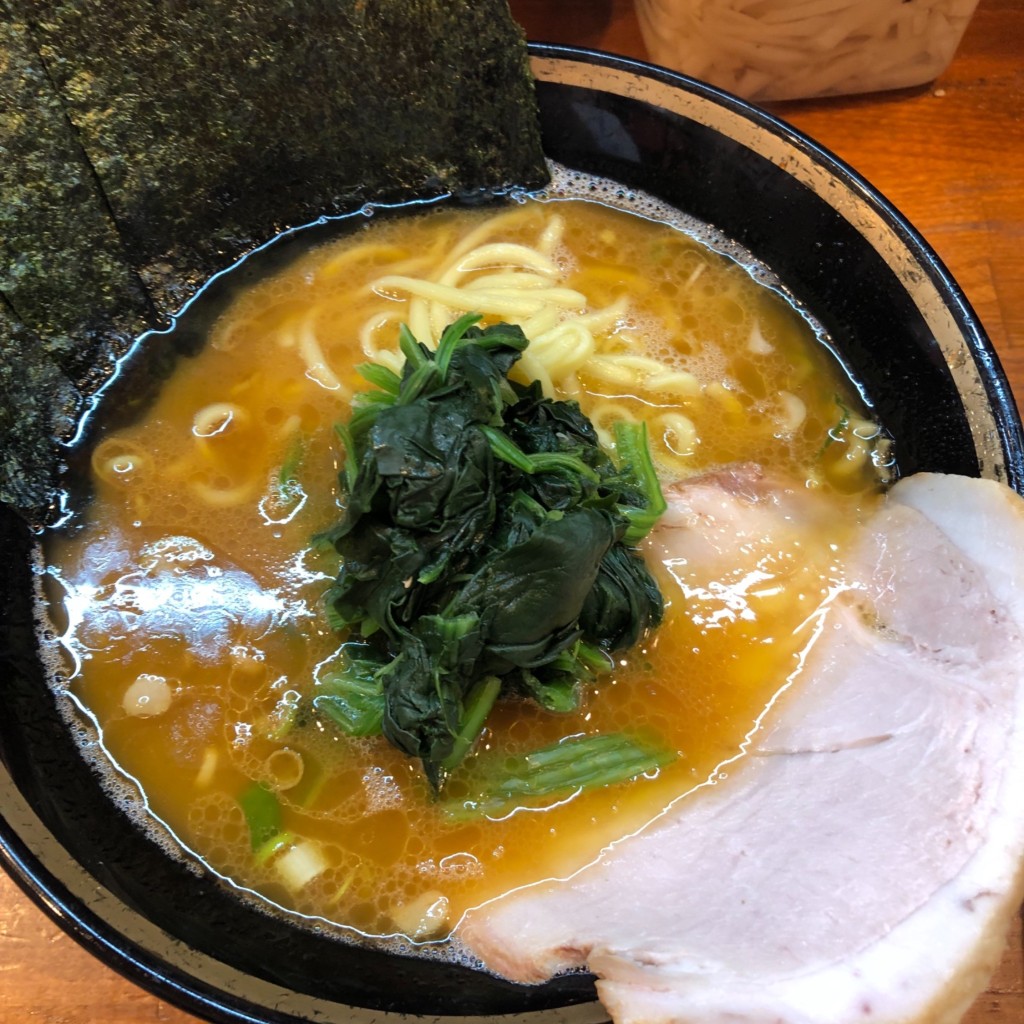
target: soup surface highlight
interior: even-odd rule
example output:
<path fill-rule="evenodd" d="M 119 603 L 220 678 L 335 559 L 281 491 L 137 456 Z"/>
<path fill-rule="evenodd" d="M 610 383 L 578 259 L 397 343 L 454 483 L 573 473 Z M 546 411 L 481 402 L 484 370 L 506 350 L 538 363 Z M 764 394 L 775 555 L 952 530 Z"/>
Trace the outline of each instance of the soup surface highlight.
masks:
<path fill-rule="evenodd" d="M 495 210 L 449 210 L 367 221 L 343 239 L 317 248 L 235 298 L 198 356 L 184 359 L 140 420 L 103 436 L 91 456 L 95 491 L 80 528 L 49 543 L 46 572 L 61 585 L 72 669 L 57 687 L 94 727 L 107 758 L 138 783 L 146 808 L 207 866 L 280 908 L 372 936 L 403 936 L 418 942 L 445 939 L 465 910 L 514 887 L 575 870 L 658 815 L 671 801 L 727 771 L 767 707 L 797 672 L 819 608 L 844 582 L 839 564 L 843 545 L 884 474 L 885 444 L 836 360 L 777 288 L 676 225 L 556 192 Z M 338 421 L 348 418 L 352 393 L 365 387 L 355 368 L 370 359 L 399 370 L 398 324 L 433 345 L 446 325 L 466 310 L 522 325 L 531 342 L 513 377 L 541 380 L 548 395 L 577 400 L 609 446 L 616 419 L 644 420 L 663 487 L 737 461 L 754 461 L 785 478 L 832 496 L 836 514 L 708 580 L 686 566 L 653 564 L 666 602 L 665 621 L 588 688 L 581 710 L 556 716 L 522 700 L 498 705 L 477 748 L 454 773 L 438 801 L 415 763 L 378 738 L 349 739 L 314 711 L 312 695 L 345 641 L 325 619 L 321 598 L 338 571 L 337 556 L 311 540 L 340 516 Z M 483 759 L 537 749 L 568 737 L 618 731 L 652 736 L 678 755 L 670 765 L 624 784 L 567 795 L 492 818 L 455 813 Z M 258 842 L 249 826 L 259 804 L 269 824 Z"/>

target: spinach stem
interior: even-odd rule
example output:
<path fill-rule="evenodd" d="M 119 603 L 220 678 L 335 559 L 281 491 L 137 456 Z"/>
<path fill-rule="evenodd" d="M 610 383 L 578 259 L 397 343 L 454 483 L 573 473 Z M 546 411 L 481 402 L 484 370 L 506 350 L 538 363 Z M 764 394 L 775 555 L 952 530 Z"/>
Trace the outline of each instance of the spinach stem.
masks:
<path fill-rule="evenodd" d="M 335 431 L 342 443 L 345 456 L 343 469 L 346 485 L 350 490 L 354 488 L 358 475 L 358 456 L 351 430 L 348 425 L 340 422 L 334 425 Z"/>
<path fill-rule="evenodd" d="M 401 385 L 401 378 L 387 367 L 377 363 L 364 363 L 357 366 L 357 372 L 371 385 L 392 396 L 398 396 Z"/>
<path fill-rule="evenodd" d="M 487 425 L 482 425 L 480 429 L 487 439 L 493 452 L 497 457 L 530 475 L 542 472 L 564 472 L 577 474 L 595 483 L 600 481 L 600 475 L 576 455 L 570 452 L 542 452 L 527 454 L 502 431 Z"/>
<path fill-rule="evenodd" d="M 446 380 L 450 361 L 469 327 L 474 325 L 482 319 L 481 313 L 468 312 L 448 326 L 442 334 L 435 356 L 435 362 L 442 381 Z"/>
<path fill-rule="evenodd" d="M 445 810 L 452 818 L 469 819 L 483 815 L 503 813 L 523 801 L 560 793 L 601 787 L 624 781 L 665 766 L 676 758 L 673 752 L 620 733 L 612 733 L 568 738 L 551 746 L 512 758 L 506 758 L 490 772 L 485 771 L 476 795 L 468 799 L 450 802 Z"/>
<path fill-rule="evenodd" d="M 488 676 L 476 684 L 470 691 L 466 698 L 463 715 L 450 753 L 441 763 L 442 769 L 449 771 L 456 767 L 462 760 L 480 733 L 501 689 L 501 680 L 495 676 Z"/>
<path fill-rule="evenodd" d="M 621 504 L 620 509 L 627 518 L 630 524 L 623 539 L 626 544 L 636 544 L 646 536 L 667 507 L 650 454 L 646 424 L 620 422 L 615 423 L 614 430 L 617 460 L 645 501 L 643 508 Z"/>

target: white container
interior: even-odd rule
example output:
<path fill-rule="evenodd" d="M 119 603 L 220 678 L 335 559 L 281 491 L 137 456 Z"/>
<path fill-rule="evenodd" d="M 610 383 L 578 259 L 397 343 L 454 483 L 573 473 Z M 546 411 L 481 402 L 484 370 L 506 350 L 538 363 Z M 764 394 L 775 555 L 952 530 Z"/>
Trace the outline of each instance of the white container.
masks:
<path fill-rule="evenodd" d="M 948 66 L 979 0 L 636 0 L 639 24 L 652 61 L 755 101 L 847 94 L 915 86 L 933 80 Z"/>

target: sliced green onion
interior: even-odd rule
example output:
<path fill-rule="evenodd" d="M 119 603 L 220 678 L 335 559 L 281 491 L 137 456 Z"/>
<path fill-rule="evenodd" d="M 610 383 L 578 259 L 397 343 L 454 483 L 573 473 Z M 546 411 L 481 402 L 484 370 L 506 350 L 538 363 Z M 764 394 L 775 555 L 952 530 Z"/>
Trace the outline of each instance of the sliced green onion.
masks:
<path fill-rule="evenodd" d="M 237 797 L 249 829 L 252 850 L 257 850 L 269 839 L 281 830 L 281 808 L 276 795 L 263 783 L 253 782 Z"/>

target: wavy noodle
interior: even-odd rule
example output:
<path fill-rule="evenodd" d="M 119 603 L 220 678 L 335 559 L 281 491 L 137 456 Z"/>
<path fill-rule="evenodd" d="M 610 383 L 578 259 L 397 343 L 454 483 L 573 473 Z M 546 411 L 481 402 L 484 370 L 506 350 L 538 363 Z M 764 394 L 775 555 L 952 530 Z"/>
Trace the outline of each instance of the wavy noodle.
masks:
<path fill-rule="evenodd" d="M 519 243 L 489 243 L 478 247 L 469 253 L 440 277 L 441 283 L 454 284 L 460 274 L 479 269 L 502 268 L 517 266 L 524 269 L 531 268 L 535 270 L 537 278 L 545 282 L 558 276 L 558 268 L 549 256 L 542 252 Z M 530 275 L 522 274 L 519 279 L 525 279 Z"/>
<path fill-rule="evenodd" d="M 841 454 L 825 462 L 825 477 L 843 489 L 861 472 L 872 457 L 879 434 L 879 427 L 869 420 L 859 417 L 852 417 L 837 440 L 839 445 L 837 449 Z"/>
<path fill-rule="evenodd" d="M 214 508 L 224 508 L 235 507 L 252 500 L 261 489 L 261 481 L 255 477 L 241 483 L 225 487 L 218 486 L 200 477 L 191 479 L 186 483 L 192 494 L 201 501 Z"/>
<path fill-rule="evenodd" d="M 700 394 L 701 386 L 696 377 L 688 371 L 667 368 L 663 362 L 643 355 L 613 353 L 593 359 L 588 365 L 588 372 L 596 379 L 611 385 L 651 394 L 656 393 L 684 400 L 694 398 Z"/>
<path fill-rule="evenodd" d="M 702 260 L 694 269 L 689 276 L 683 286 L 683 290 L 689 290 L 708 268 L 707 262 Z"/>
<path fill-rule="evenodd" d="M 698 443 L 697 430 L 692 420 L 681 413 L 673 412 L 665 412 L 656 416 L 650 432 L 661 438 L 669 458 L 674 462 L 685 460 L 678 464 L 677 468 L 683 468 L 686 460 L 692 457 Z"/>
<path fill-rule="evenodd" d="M 423 298 L 453 310 L 475 310 L 485 314 L 519 317 L 537 313 L 546 303 L 571 310 L 586 303 L 586 299 L 581 293 L 565 288 L 526 289 L 507 287 L 482 287 L 472 290 L 420 279 L 389 274 L 373 283 L 374 290 L 384 294 L 392 290 Z"/>
<path fill-rule="evenodd" d="M 576 373 L 595 351 L 595 341 L 592 331 L 578 319 L 564 322 L 544 332 L 533 335 L 528 351 L 540 362 L 544 365 L 551 377 L 560 379 L 567 375 Z"/>
<path fill-rule="evenodd" d="M 230 402 L 213 402 L 199 409 L 193 416 L 193 434 L 201 441 L 205 441 L 218 435 L 229 429 L 232 425 L 247 424 L 251 419 L 247 410 L 236 403 Z"/>
<path fill-rule="evenodd" d="M 494 215 L 466 233 L 450 250 L 447 262 L 441 272 L 442 276 L 467 253 L 484 244 L 484 240 L 512 227 L 518 227 L 521 221 L 535 212 L 525 207 L 516 207 Z"/>
<path fill-rule="evenodd" d="M 609 448 L 614 447 L 614 425 L 618 422 L 638 422 L 641 418 L 616 399 L 602 399 L 595 400 L 591 406 L 588 414 L 602 444 Z"/>
<path fill-rule="evenodd" d="M 673 396 L 681 400 L 693 398 L 699 395 L 701 391 L 700 382 L 694 374 L 684 370 L 673 370 L 663 368 L 661 372 L 651 374 L 646 381 L 647 387 L 654 391 Z"/>
<path fill-rule="evenodd" d="M 433 340 L 433 329 L 431 323 L 430 304 L 423 299 L 414 297 L 409 301 L 407 324 L 414 337 L 421 339 L 431 347 L 435 347 Z"/>
<path fill-rule="evenodd" d="M 96 476 L 107 484 L 125 485 L 136 482 L 151 466 L 152 460 L 150 455 L 137 446 L 118 438 L 111 438 L 98 444 L 91 456 L 91 467 Z"/>
<path fill-rule="evenodd" d="M 575 322 L 596 333 L 608 331 L 612 331 L 618 322 L 624 318 L 629 308 L 629 299 L 623 294 L 605 308 L 588 312 L 577 317 Z"/>
<path fill-rule="evenodd" d="M 213 746 L 207 746 L 204 751 L 203 757 L 194 780 L 195 789 L 208 789 L 215 777 L 218 765 L 219 757 L 217 748 Z"/>
<path fill-rule="evenodd" d="M 521 325 L 526 336 L 531 339 L 531 344 L 535 344 L 538 339 L 557 328 L 561 317 L 561 312 L 553 308 L 548 307 L 539 311 L 536 315 L 525 320 Z M 582 318 L 578 318 L 574 323 L 581 324 Z"/>
<path fill-rule="evenodd" d="M 636 379 L 635 368 L 621 363 L 614 356 L 602 356 L 591 361 L 588 367 L 588 371 L 590 376 L 600 382 L 622 388 L 628 388 Z"/>
<path fill-rule="evenodd" d="M 327 390 L 340 392 L 344 397 L 348 396 L 340 380 L 330 368 L 319 342 L 314 327 L 314 317 L 312 313 L 303 320 L 298 337 L 298 351 L 306 365 L 306 376 Z"/>
<path fill-rule="evenodd" d="M 300 415 L 296 413 L 292 413 L 280 423 L 275 432 L 278 437 L 289 439 L 294 438 L 300 432 L 302 424 L 302 419 Z"/>
<path fill-rule="evenodd" d="M 318 276 L 323 282 L 338 277 L 345 272 L 366 264 L 379 263 L 393 267 L 401 261 L 410 259 L 408 247 L 385 243 L 380 244 L 366 243 L 359 246 L 343 249 L 319 267 Z"/>
<path fill-rule="evenodd" d="M 860 438 L 850 442 L 844 458 L 835 466 L 835 471 L 847 475 L 851 474 L 862 466 L 869 457 L 871 449 L 867 442 Z"/>
<path fill-rule="evenodd" d="M 384 328 L 394 325 L 394 330 L 388 332 L 389 340 L 393 338 L 403 318 L 398 311 L 388 311 L 364 323 L 361 328 L 359 337 L 361 351 L 369 360 L 382 364 L 396 373 L 400 373 L 404 360 L 400 353 L 391 348 L 383 348 L 378 345 L 377 336 L 384 332 Z M 416 337 L 422 337 L 416 331 L 415 327 L 410 323 L 410 328 Z"/>
<path fill-rule="evenodd" d="M 463 287 L 465 291 L 469 292 L 493 289 L 500 291 L 529 291 L 548 287 L 551 283 L 551 279 L 542 274 L 535 274 L 528 272 L 509 271 L 503 272 L 496 272 L 476 278 L 467 282 Z"/>
<path fill-rule="evenodd" d="M 556 249 L 562 242 L 564 234 L 564 220 L 558 216 L 548 219 L 539 237 L 537 247 L 540 252 L 547 256 L 551 257 Z"/>
<path fill-rule="evenodd" d="M 728 418 L 735 419 L 741 419 L 747 415 L 742 403 L 734 392 L 720 382 L 714 381 L 705 387 L 705 393 L 713 398 Z"/>
<path fill-rule="evenodd" d="M 537 353 L 529 348 L 523 352 L 520 362 L 515 369 L 514 376 L 523 382 L 539 381 L 545 394 L 554 394 L 555 386 L 547 367 Z"/>

